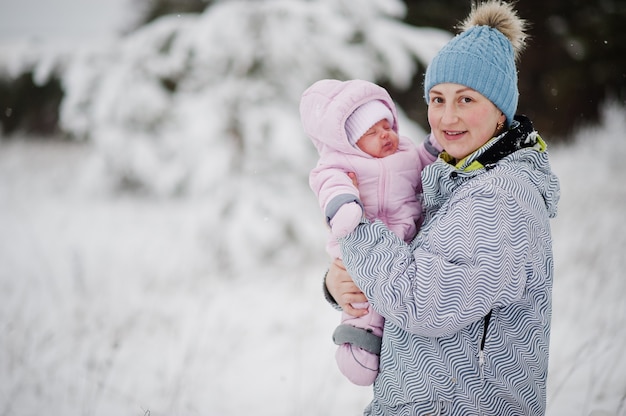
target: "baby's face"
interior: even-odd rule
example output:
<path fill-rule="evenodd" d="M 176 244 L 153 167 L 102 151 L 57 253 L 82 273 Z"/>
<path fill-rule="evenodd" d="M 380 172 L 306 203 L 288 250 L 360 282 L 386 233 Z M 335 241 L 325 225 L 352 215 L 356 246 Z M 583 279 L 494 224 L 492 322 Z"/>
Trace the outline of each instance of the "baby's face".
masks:
<path fill-rule="evenodd" d="M 358 140 L 357 145 L 361 150 L 370 155 L 377 158 L 383 158 L 393 154 L 398 150 L 399 139 L 388 120 L 384 119 L 375 124 Z"/>

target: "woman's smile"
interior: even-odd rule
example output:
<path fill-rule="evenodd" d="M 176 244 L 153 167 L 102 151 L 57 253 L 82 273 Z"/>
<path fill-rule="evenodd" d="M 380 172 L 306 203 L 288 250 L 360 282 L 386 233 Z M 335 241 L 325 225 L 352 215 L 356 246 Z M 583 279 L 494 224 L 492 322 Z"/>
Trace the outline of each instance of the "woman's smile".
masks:
<path fill-rule="evenodd" d="M 443 132 L 447 137 L 448 135 L 448 140 L 457 140 L 461 138 L 464 133 L 467 133 L 464 131 L 454 131 L 444 130 Z"/>

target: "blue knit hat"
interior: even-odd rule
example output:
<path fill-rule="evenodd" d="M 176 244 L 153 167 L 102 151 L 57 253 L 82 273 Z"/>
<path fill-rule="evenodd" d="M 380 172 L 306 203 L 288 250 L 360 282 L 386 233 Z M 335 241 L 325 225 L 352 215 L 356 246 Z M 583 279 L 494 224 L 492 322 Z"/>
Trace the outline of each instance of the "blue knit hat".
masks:
<path fill-rule="evenodd" d="M 469 87 L 477 91 L 487 98 L 505 114 L 507 125 L 510 125 L 517 109 L 518 102 L 517 71 L 515 61 L 518 53 L 514 48 L 512 40 L 496 28 L 486 25 L 476 25 L 468 28 L 463 32 L 455 37 L 439 51 L 428 67 L 425 75 L 424 94 L 427 104 L 430 89 L 434 86 L 441 83 L 455 83 Z M 517 37 L 522 36 L 519 40 L 514 38 L 513 42 L 523 44 L 523 22 L 513 11 L 511 15 L 522 28 L 521 33 L 514 33 Z M 507 12 L 512 9 L 507 5 L 495 5 L 493 1 L 489 6 L 493 8 L 505 7 Z"/>

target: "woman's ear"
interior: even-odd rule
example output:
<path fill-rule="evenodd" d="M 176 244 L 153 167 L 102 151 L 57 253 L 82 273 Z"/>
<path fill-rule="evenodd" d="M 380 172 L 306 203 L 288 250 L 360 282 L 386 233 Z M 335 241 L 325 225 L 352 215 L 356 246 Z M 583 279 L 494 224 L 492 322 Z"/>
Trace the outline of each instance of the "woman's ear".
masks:
<path fill-rule="evenodd" d="M 494 136 L 500 134 L 504 129 L 506 121 L 506 117 L 503 112 L 501 115 L 498 120 L 494 134 Z"/>

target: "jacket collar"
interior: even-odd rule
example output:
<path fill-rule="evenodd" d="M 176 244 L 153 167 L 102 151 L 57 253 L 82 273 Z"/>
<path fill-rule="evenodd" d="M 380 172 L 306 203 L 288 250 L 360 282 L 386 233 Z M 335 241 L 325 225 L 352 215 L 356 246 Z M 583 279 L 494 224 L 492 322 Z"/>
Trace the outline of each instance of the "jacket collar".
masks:
<path fill-rule="evenodd" d="M 447 163 L 462 171 L 469 172 L 484 168 L 489 169 L 493 167 L 501 159 L 523 148 L 534 147 L 539 151 L 543 151 L 547 148 L 545 143 L 534 129 L 532 123 L 526 116 L 518 115 L 508 130 L 500 135 L 491 139 L 484 145 L 473 153 L 461 160 L 457 162 L 448 154 L 444 150 L 439 156 Z"/>

